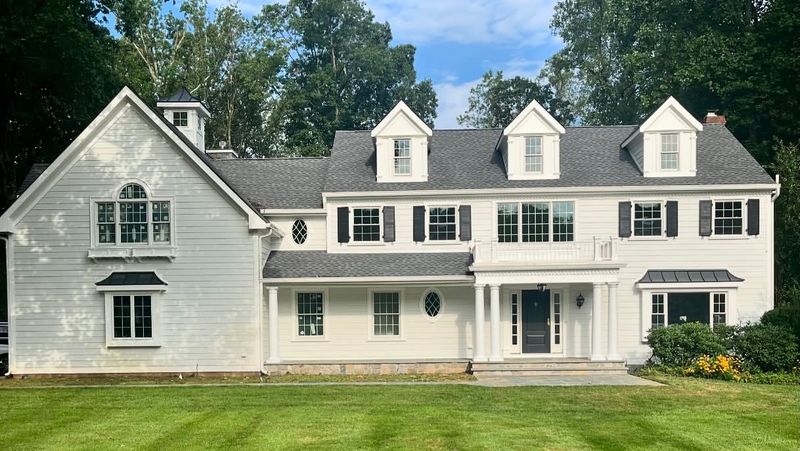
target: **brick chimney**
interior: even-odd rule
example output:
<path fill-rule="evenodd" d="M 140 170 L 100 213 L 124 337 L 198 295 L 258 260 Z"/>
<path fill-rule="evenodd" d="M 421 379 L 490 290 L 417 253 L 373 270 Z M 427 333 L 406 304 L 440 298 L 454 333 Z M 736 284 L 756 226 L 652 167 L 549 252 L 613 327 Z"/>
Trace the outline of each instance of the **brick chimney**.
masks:
<path fill-rule="evenodd" d="M 703 120 L 703 124 L 713 124 L 726 125 L 726 119 L 724 115 L 718 115 L 713 111 L 709 111 Z"/>

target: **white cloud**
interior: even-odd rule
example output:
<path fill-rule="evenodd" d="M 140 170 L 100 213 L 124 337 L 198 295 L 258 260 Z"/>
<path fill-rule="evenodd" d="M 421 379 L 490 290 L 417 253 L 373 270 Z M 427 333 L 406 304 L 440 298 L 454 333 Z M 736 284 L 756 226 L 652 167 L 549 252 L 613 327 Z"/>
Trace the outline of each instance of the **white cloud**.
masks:
<path fill-rule="evenodd" d="M 390 22 L 394 36 L 398 41 L 416 44 L 435 42 L 452 42 L 469 44 L 482 43 L 505 43 L 522 46 L 533 46 L 551 43 L 552 39 L 549 24 L 556 0 L 367 0 L 368 5 L 380 21 Z"/>

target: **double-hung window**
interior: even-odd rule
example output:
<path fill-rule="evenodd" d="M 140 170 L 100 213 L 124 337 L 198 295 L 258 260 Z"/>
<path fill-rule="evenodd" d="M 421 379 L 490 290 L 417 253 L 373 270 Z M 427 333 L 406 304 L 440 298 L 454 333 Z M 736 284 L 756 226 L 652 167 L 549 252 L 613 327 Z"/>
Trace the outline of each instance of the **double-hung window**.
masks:
<path fill-rule="evenodd" d="M 101 245 L 120 245 L 125 246 L 155 244 L 168 244 L 172 243 L 171 224 L 171 202 L 166 200 L 148 199 L 148 194 L 140 184 L 131 183 L 124 186 L 118 194 L 116 199 L 99 201 L 95 203 L 95 224 L 96 244 Z"/>
<path fill-rule="evenodd" d="M 660 166 L 662 170 L 679 170 L 679 133 L 663 133 L 661 136 Z"/>
<path fill-rule="evenodd" d="M 437 241 L 449 241 L 456 240 L 457 236 L 456 215 L 456 207 L 431 207 L 428 211 L 428 235 L 430 240 Z"/>
<path fill-rule="evenodd" d="M 504 243 L 513 242 L 563 242 L 574 241 L 574 202 L 568 201 L 560 201 L 556 202 L 508 203 L 498 204 L 497 220 L 498 230 L 498 242 Z"/>
<path fill-rule="evenodd" d="M 380 208 L 353 208 L 353 240 L 356 242 L 375 242 L 381 240 L 380 213 Z"/>
<path fill-rule="evenodd" d="M 658 202 L 648 202 L 646 203 L 634 203 L 633 232 L 634 236 L 662 236 L 662 204 Z"/>
<path fill-rule="evenodd" d="M 394 175 L 411 175 L 411 140 L 407 138 L 394 140 Z"/>
<path fill-rule="evenodd" d="M 541 173 L 543 170 L 543 159 L 542 140 L 542 136 L 527 136 L 525 139 L 525 149 L 524 156 L 525 172 L 536 173 Z"/>
<path fill-rule="evenodd" d="M 744 230 L 743 223 L 743 201 L 714 201 L 714 235 L 742 235 Z"/>
<path fill-rule="evenodd" d="M 381 336 L 396 337 L 400 335 L 400 292 L 372 292 L 373 321 L 373 336 Z"/>
<path fill-rule="evenodd" d="M 298 331 L 298 336 L 324 336 L 324 294 L 321 292 L 297 292 L 297 299 Z"/>

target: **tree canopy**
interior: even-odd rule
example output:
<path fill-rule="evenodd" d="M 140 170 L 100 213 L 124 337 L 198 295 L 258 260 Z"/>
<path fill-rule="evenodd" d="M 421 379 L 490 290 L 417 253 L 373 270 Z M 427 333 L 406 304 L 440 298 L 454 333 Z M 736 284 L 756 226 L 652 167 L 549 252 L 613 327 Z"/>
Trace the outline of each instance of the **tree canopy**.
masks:
<path fill-rule="evenodd" d="M 557 96 L 550 86 L 538 82 L 534 80 L 518 76 L 511 78 L 505 79 L 502 71 L 487 71 L 477 85 L 471 89 L 468 101 L 468 110 L 457 118 L 459 125 L 480 128 L 494 128 L 507 126 L 534 99 L 558 121 L 565 125 L 572 123 L 575 119 L 570 102 Z"/>

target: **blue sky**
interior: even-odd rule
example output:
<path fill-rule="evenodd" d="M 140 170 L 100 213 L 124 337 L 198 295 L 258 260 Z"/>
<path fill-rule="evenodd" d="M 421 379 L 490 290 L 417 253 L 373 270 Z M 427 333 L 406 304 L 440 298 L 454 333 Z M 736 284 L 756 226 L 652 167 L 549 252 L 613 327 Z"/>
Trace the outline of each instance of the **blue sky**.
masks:
<path fill-rule="evenodd" d="M 439 99 L 437 128 L 457 128 L 456 117 L 466 109 L 469 90 L 487 70 L 503 70 L 506 75 L 536 76 L 546 59 L 561 47 L 560 41 L 550 32 L 549 25 L 555 0 L 366 0 L 366 4 L 376 16 L 377 20 L 390 22 L 395 43 L 410 43 L 417 47 L 416 69 L 419 79 L 432 79 Z M 247 15 L 257 14 L 263 4 L 275 2 L 268 0 L 208 0 L 211 7 L 234 3 Z"/>

